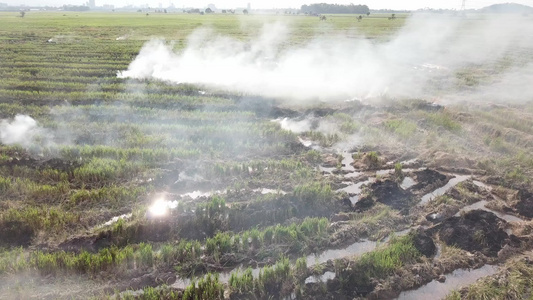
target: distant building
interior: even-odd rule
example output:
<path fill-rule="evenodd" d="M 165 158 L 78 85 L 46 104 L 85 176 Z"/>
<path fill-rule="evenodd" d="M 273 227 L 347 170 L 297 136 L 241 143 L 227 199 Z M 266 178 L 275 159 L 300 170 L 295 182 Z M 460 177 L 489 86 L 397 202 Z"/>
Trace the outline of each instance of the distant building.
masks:
<path fill-rule="evenodd" d="M 94 8 L 96 7 L 95 0 L 89 0 L 88 5 L 90 8 Z"/>
<path fill-rule="evenodd" d="M 251 3 L 248 3 L 247 6 L 247 11 L 250 12 L 251 10 Z"/>

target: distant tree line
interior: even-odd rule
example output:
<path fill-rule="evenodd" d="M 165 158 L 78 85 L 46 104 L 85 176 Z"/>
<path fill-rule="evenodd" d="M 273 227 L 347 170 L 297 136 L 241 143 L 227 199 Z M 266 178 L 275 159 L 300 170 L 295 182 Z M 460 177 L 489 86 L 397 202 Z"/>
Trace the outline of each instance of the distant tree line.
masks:
<path fill-rule="evenodd" d="M 317 4 L 305 5 L 301 5 L 301 12 L 309 14 L 323 14 L 327 13 L 332 14 L 366 14 L 370 12 L 370 11 L 367 5 L 356 5 L 352 4 L 348 5 L 330 4 L 324 3 L 315 3 Z"/>
<path fill-rule="evenodd" d="M 89 6 L 85 6 L 81 5 L 80 6 L 72 5 L 64 5 L 63 8 L 64 11 L 89 11 L 90 9 L 90 7 Z"/>

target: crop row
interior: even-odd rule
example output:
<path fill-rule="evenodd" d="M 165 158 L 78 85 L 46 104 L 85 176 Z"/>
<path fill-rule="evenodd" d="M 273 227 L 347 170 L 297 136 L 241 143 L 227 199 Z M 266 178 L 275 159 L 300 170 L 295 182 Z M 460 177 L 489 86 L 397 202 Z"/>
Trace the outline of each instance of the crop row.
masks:
<path fill-rule="evenodd" d="M 162 82 L 151 82 L 129 81 L 110 77 L 106 78 L 89 77 L 81 76 L 60 76 L 51 78 L 48 76 L 39 76 L 39 71 L 35 71 L 37 72 L 35 76 L 17 76 L 17 74 L 9 73 L 3 75 L 7 77 L 12 77 L 12 79 L 0 79 L 0 87 L 23 90 L 36 89 L 76 90 L 99 89 L 103 91 L 118 92 L 133 92 L 137 91 L 145 94 L 160 93 L 172 93 L 197 92 L 197 90 L 191 90 L 192 87 L 185 85 L 169 85 Z M 23 75 L 23 73 L 18 74 Z"/>
<path fill-rule="evenodd" d="M 250 268 L 243 271 L 233 271 L 227 284 L 222 283 L 218 274 L 209 273 L 198 280 L 194 280 L 182 293 L 178 293 L 174 290 L 164 286 L 156 288 L 150 287 L 144 288 L 143 292 L 134 297 L 129 293 L 121 294 L 120 299 L 135 299 L 140 300 L 163 299 L 196 299 L 200 300 L 215 299 L 266 299 L 294 297 L 298 299 L 326 297 L 340 293 L 354 297 L 364 296 L 374 288 L 375 281 L 384 279 L 391 275 L 402 267 L 420 261 L 421 254 L 414 246 L 412 234 L 401 238 L 392 238 L 388 245 L 367 253 L 361 256 L 334 260 L 335 277 L 331 284 L 317 283 L 322 287 L 317 290 L 305 284 L 305 280 L 309 274 L 322 275 L 320 270 L 323 266 L 308 268 L 305 258 L 298 259 L 295 264 L 291 264 L 288 258 L 284 257 L 279 258 L 275 264 L 261 269 L 258 276 L 254 277 Z"/>
<path fill-rule="evenodd" d="M 49 252 L 37 251 L 26 252 L 21 248 L 3 251 L 0 256 L 0 273 L 8 273 L 19 272 L 26 269 L 37 269 L 43 274 L 56 274 L 60 272 L 73 272 L 85 274 L 95 274 L 113 267 L 117 271 L 158 265 L 165 266 L 179 266 L 182 272 L 191 272 L 193 269 L 183 270 L 192 265 L 202 265 L 206 255 L 211 259 L 220 260 L 221 256 L 233 250 L 248 256 L 247 249 L 256 243 L 261 247 L 278 245 L 293 251 L 300 250 L 293 245 L 311 243 L 327 237 L 327 219 L 306 219 L 300 225 L 294 224 L 287 227 L 280 225 L 269 227 L 262 231 L 257 230 L 247 231 L 237 235 L 219 234 L 212 238 L 206 239 L 204 248 L 200 242 L 182 240 L 178 243 L 169 243 L 161 245 L 158 251 L 152 249 L 151 244 L 128 245 L 122 248 L 113 247 L 109 248 L 104 248 L 97 253 L 91 253 L 84 251 L 78 254 L 64 251 Z M 123 223 L 119 222 L 113 226 L 115 231 L 120 232 Z M 36 210 L 34 214 L 40 213 Z"/>
<path fill-rule="evenodd" d="M 24 101 L 25 103 L 34 101 L 34 105 L 43 100 L 52 100 L 62 105 L 61 100 L 81 102 L 86 102 L 103 101 L 109 102 L 120 101 L 127 103 L 131 102 L 136 103 L 143 103 L 143 106 L 147 107 L 152 104 L 165 103 L 167 108 L 173 105 L 179 105 L 178 108 L 188 105 L 192 107 L 200 107 L 198 106 L 205 103 L 218 102 L 227 103 L 227 99 L 220 99 L 209 97 L 199 97 L 170 94 L 133 92 L 128 91 L 121 93 L 115 93 L 99 91 L 74 91 L 70 92 L 62 91 L 40 91 L 22 90 L 0 89 L 0 97 L 6 99 L 1 102 L 9 102 L 8 100 L 12 100 L 11 102 Z"/>

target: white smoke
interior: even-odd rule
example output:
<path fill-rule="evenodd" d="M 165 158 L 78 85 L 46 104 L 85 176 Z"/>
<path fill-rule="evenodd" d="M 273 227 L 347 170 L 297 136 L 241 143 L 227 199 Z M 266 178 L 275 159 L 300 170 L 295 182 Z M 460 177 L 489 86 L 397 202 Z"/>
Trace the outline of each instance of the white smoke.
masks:
<path fill-rule="evenodd" d="M 385 95 L 396 97 L 423 97 L 434 92 L 435 87 L 453 84 L 458 70 L 475 65 L 490 65 L 507 58 L 514 49 L 533 49 L 533 19 L 520 16 L 491 16 L 479 21 L 480 15 L 473 19 L 431 14 L 410 17 L 403 28 L 388 41 L 378 42 L 360 38 L 353 39 L 342 35 L 331 37 L 318 37 L 303 45 L 290 47 L 290 30 L 282 24 L 266 24 L 257 39 L 247 42 L 216 35 L 208 30 L 202 29 L 192 34 L 188 40 L 187 47 L 179 53 L 173 52 L 173 45 L 161 40 L 154 40 L 147 43 L 126 71 L 119 72 L 118 76 L 141 79 L 151 78 L 178 83 L 191 83 L 243 93 L 249 93 L 270 97 L 299 100 L 318 99 L 324 101 L 364 99 Z M 515 67 L 512 73 L 521 73 L 520 67 Z"/>
<path fill-rule="evenodd" d="M 310 131 L 312 128 L 311 120 L 307 119 L 301 120 L 293 120 L 288 118 L 285 118 L 281 119 L 273 120 L 278 123 L 279 123 L 282 129 L 290 131 L 296 133 L 300 133 L 308 131 Z"/>
<path fill-rule="evenodd" d="M 8 145 L 20 145 L 24 147 L 28 147 L 32 145 L 35 141 L 36 137 L 40 135 L 44 132 L 44 129 L 37 125 L 37 121 L 29 116 L 25 115 L 16 115 L 13 120 L 0 120 L 0 140 L 3 144 Z"/>

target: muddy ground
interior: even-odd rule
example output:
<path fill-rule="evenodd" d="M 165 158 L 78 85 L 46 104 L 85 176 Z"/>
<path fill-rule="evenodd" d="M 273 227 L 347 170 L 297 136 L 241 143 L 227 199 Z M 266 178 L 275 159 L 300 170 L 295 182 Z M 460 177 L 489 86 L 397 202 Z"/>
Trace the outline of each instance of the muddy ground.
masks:
<path fill-rule="evenodd" d="M 237 268 L 271 266 L 281 254 L 290 258 L 292 266 L 298 257 L 339 250 L 325 261 L 308 267 L 307 275 L 318 276 L 328 271 L 338 276 L 326 280 L 285 286 L 283 291 L 290 294 L 297 290 L 302 299 L 395 299 L 402 291 L 415 290 L 435 280 L 444 282 L 447 275 L 457 270 L 502 264 L 533 245 L 530 207 L 533 201 L 532 190 L 528 182 L 510 178 L 501 168 L 500 176 L 490 173 L 493 167 L 483 156 L 426 151 L 423 142 L 397 141 L 393 143 L 352 145 L 341 150 L 333 145 L 320 145 L 320 140 L 310 144 L 294 138 L 290 147 L 300 172 L 319 183 L 307 195 L 295 189 L 299 182 L 290 166 L 275 174 L 273 164 L 241 167 L 245 159 L 219 174 L 207 170 L 221 162 L 207 159 L 193 162 L 178 160 L 158 166 L 158 174 L 149 180 L 135 179 L 138 183 L 163 192 L 168 202 L 180 202 L 164 217 L 152 217 L 146 207 L 120 226 L 87 227 L 67 237 L 36 243 L 35 239 L 43 234 L 22 222 L 3 220 L 0 227 L 0 239 L 3 246 L 21 246 L 30 251 L 79 253 L 87 252 L 95 254 L 105 249 L 143 243 L 153 244 L 155 253 L 161 244 L 186 240 L 203 242 L 219 233 L 236 233 L 280 224 L 286 226 L 297 224 L 310 217 L 324 217 L 328 220 L 327 235 L 308 244 L 258 246 L 251 243 L 248 250 L 216 257 L 205 254 L 195 262 L 161 263 L 148 268 L 135 268 L 126 272 L 109 271 L 92 279 L 99 285 L 92 292 L 109 293 L 171 285 L 187 274 L 202 276 L 208 272 L 229 272 Z M 284 108 L 271 107 L 264 110 L 252 102 L 239 104 L 245 109 L 251 109 L 261 118 L 292 118 L 299 122 L 312 117 L 316 129 L 340 112 L 372 122 L 370 126 L 391 134 L 383 126 L 389 119 L 402 114 L 402 110 L 391 106 L 383 114 L 378 107 L 360 105 L 338 109 L 318 109 L 301 112 Z M 410 231 L 414 235 L 413 246 L 422 255 L 416 261 L 410 262 L 379 278 L 360 277 L 364 270 L 350 268 L 364 253 L 387 247 L 389 234 L 403 235 Z M 56 169 L 72 175 L 82 162 L 59 159 L 39 159 L 23 153 L 7 153 L 12 157 L 0 164 L 7 171 L 22 167 L 38 170 Z M 202 215 L 197 212 L 199 206 L 206 211 L 215 197 L 222 197 L 226 200 L 219 215 Z M 443 108 L 419 102 L 421 113 L 443 112 Z M 133 209 L 103 214 L 101 220 L 133 212 Z M 424 125 L 418 135 L 431 135 L 430 125 Z M 338 277 L 353 281 L 354 285 L 347 287 Z M 358 245 L 367 245 L 381 241 L 362 251 Z M 174 287 L 174 291 L 182 293 L 183 287 Z M 327 184 L 328 189 L 312 194 Z M 445 131 L 443 135 L 456 135 Z"/>

